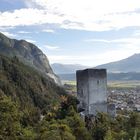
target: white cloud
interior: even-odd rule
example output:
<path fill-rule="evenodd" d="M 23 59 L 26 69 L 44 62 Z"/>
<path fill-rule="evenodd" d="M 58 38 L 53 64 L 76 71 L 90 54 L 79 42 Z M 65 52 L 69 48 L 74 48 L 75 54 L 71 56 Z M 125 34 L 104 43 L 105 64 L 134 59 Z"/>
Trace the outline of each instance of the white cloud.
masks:
<path fill-rule="evenodd" d="M 99 42 L 104 43 L 110 43 L 114 42 L 114 40 L 110 40 L 102 39 L 87 39 L 83 41 L 88 42 L 98 42 L 101 43 Z"/>
<path fill-rule="evenodd" d="M 55 31 L 51 29 L 46 29 L 42 30 L 42 32 L 55 33 Z"/>
<path fill-rule="evenodd" d="M 25 39 L 26 41 L 32 43 L 36 43 L 36 41 L 31 39 Z"/>
<path fill-rule="evenodd" d="M 18 35 L 14 34 L 4 31 L 2 31 L 0 32 L 7 36 L 11 38 L 18 37 L 16 36 Z"/>
<path fill-rule="evenodd" d="M 122 48 L 115 50 L 110 51 L 110 50 L 104 52 L 96 53 L 92 53 L 94 52 L 90 53 L 89 51 L 89 53 L 73 55 L 47 55 L 51 63 L 55 63 L 72 64 L 80 64 L 90 66 L 92 67 L 103 64 L 116 61 L 124 59 L 132 55 L 136 52 L 136 49 L 139 53 L 140 49 L 140 48 L 133 48 L 135 49 L 130 48 L 126 47 L 128 48 L 123 47 L 125 48 Z"/>
<path fill-rule="evenodd" d="M 62 24 L 61 25 L 62 28 L 74 28 L 78 29 L 95 30 L 100 30 L 98 31 L 106 30 L 114 28 L 121 28 L 131 26 L 135 26 L 140 25 L 138 20 L 137 20 L 140 15 L 139 14 L 134 12 L 135 10 L 140 8 L 140 1 L 138 0 L 119 0 L 115 1 L 111 0 L 84 0 L 56 0 L 31 0 L 33 1 L 37 4 L 48 10 L 51 14 L 56 15 L 58 15 L 64 19 Z M 70 23 L 64 24 L 65 19 L 66 20 L 72 21 Z M 79 24 L 76 23 L 81 23 Z"/>
<path fill-rule="evenodd" d="M 84 65 L 84 61 L 88 61 L 93 59 L 93 56 L 87 55 L 89 56 L 85 55 L 86 56 L 82 55 L 83 56 L 79 55 L 81 56 L 77 55 L 76 56 L 70 55 L 48 55 L 48 57 L 51 63 L 59 63 L 70 64 L 74 63 L 72 64 L 80 64 L 80 61 L 82 61 Z M 87 66 L 87 63 L 86 64 Z"/>
<path fill-rule="evenodd" d="M 114 46 L 117 42 L 117 47 L 113 46 L 115 47 L 111 49 L 110 48 L 106 48 L 106 50 L 102 50 L 102 49 L 97 53 L 96 51 L 92 51 L 88 50 L 84 52 L 77 53 L 77 55 L 70 54 L 64 55 L 50 55 L 48 56 L 50 60 L 51 63 L 57 62 L 58 63 L 66 63 L 70 64 L 72 63 L 76 64 L 80 64 L 92 66 L 96 66 L 102 64 L 104 64 L 110 62 L 121 60 L 126 58 L 136 53 L 136 52 L 140 52 L 140 39 L 138 38 L 122 38 L 120 39 L 109 40 L 101 39 L 95 39 L 89 40 L 87 41 L 97 42 L 101 43 L 100 42 L 109 44 L 110 43 L 114 43 Z"/>
<path fill-rule="evenodd" d="M 110 40 L 102 39 L 88 39 L 84 41 L 88 42 L 92 42 L 95 43 L 93 42 L 104 43 L 114 43 L 115 44 L 116 43 L 123 46 L 123 47 L 126 46 L 131 46 L 131 48 L 138 47 L 140 46 L 140 39 L 138 38 L 133 38 L 135 37 L 131 38 L 126 38 L 114 39 Z"/>
<path fill-rule="evenodd" d="M 133 36 L 137 37 L 140 36 L 140 30 L 136 30 L 135 32 L 134 30 Z"/>
<path fill-rule="evenodd" d="M 15 27 L 8 26 L 6 27 L 0 26 L 0 30 L 2 31 L 6 31 L 10 29 L 15 29 Z"/>
<path fill-rule="evenodd" d="M 111 0 L 75 0 L 33 0 L 27 1 L 28 0 L 25 1 L 30 8 L 24 9 L 16 10 L 12 12 L 1 12 L 0 15 L 0 26 L 15 26 L 24 25 L 28 26 L 29 25 L 46 24 L 48 23 L 53 24 L 57 24 L 60 28 L 73 29 L 91 30 L 94 31 L 103 31 L 113 29 L 117 29 L 132 26 L 136 26 L 140 27 L 140 20 L 138 20 L 140 16 L 140 12 L 137 10 L 140 9 L 140 1 L 138 0 L 115 0 L 117 1 Z M 42 7 L 42 9 L 40 8 L 38 7 Z"/>
<path fill-rule="evenodd" d="M 57 46 L 46 45 L 42 48 L 46 49 L 51 50 L 57 50 L 61 47 Z"/>
<path fill-rule="evenodd" d="M 18 33 L 23 34 L 28 34 L 32 32 L 22 31 L 18 31 Z"/>

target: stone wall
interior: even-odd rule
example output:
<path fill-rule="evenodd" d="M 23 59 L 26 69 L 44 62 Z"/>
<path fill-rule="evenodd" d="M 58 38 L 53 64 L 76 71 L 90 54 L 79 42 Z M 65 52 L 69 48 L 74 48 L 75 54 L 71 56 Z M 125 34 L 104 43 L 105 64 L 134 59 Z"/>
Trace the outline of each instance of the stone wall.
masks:
<path fill-rule="evenodd" d="M 78 107 L 85 109 L 84 113 L 86 114 L 84 115 L 90 115 L 88 114 L 96 115 L 96 113 L 97 111 L 102 112 L 107 112 L 107 78 L 106 69 L 87 69 L 83 70 L 77 71 L 76 75 L 77 79 L 77 96 L 80 102 L 80 103 Z"/>

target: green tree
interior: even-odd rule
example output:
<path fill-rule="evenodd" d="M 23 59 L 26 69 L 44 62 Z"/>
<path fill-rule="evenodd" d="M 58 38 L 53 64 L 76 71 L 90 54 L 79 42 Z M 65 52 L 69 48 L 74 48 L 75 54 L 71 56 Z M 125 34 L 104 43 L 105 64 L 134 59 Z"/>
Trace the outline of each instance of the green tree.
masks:
<path fill-rule="evenodd" d="M 11 100 L 11 98 L 6 96 L 0 96 L 0 139 L 3 140 L 19 140 L 17 139 L 24 140 L 28 140 L 26 139 L 34 140 L 36 137 L 36 135 L 32 127 L 24 127 L 23 129 L 21 122 L 22 118 L 22 114 L 19 109 L 20 108 L 19 104 Z"/>
<path fill-rule="evenodd" d="M 104 140 L 114 140 L 112 133 L 113 132 L 109 129 L 106 133 Z"/>
<path fill-rule="evenodd" d="M 0 137 L 2 137 L 4 139 L 16 139 L 19 135 L 20 137 L 20 133 L 22 130 L 21 131 L 20 119 L 20 114 L 18 110 L 18 104 L 15 103 L 11 101 L 11 99 L 5 96 L 0 96 Z"/>
<path fill-rule="evenodd" d="M 85 126 L 85 124 L 84 120 L 82 120 L 78 113 L 76 113 L 74 109 L 72 108 L 74 107 L 70 107 L 69 110 L 69 111 L 68 115 L 65 119 L 68 125 L 69 125 L 72 130 L 73 134 L 74 135 L 76 136 L 76 140 L 91 140 L 91 136 L 89 132 Z"/>
<path fill-rule="evenodd" d="M 47 121 L 44 119 L 40 124 L 38 128 L 39 130 L 39 139 L 43 140 L 47 140 L 45 139 L 50 140 L 75 140 L 75 136 L 73 135 L 70 127 L 66 124 L 65 123 L 63 120 L 55 120 Z"/>
<path fill-rule="evenodd" d="M 92 133 L 91 131 L 93 138 L 93 139 L 98 140 L 104 140 L 105 137 L 109 129 L 110 124 L 109 119 L 107 115 L 107 114 L 102 113 L 98 113 L 95 118 L 96 119 L 93 119 Z"/>
<path fill-rule="evenodd" d="M 126 129 L 128 132 L 130 138 L 132 139 L 136 139 L 137 140 L 139 137 L 140 139 L 140 114 L 135 112 L 132 112 L 129 116 L 129 118 L 127 120 L 127 124 L 128 124 L 126 128 Z"/>

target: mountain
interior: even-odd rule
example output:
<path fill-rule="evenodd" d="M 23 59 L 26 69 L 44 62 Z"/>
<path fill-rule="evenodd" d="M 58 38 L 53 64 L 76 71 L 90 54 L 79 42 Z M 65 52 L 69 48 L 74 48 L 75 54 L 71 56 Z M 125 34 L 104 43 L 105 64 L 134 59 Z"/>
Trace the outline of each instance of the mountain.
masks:
<path fill-rule="evenodd" d="M 28 107 L 30 106 L 37 107 L 41 109 L 48 107 L 46 106 L 48 105 L 56 103 L 58 103 L 60 99 L 60 95 L 61 95 L 65 94 L 64 90 L 56 84 L 54 82 L 52 79 L 48 77 L 48 78 L 45 77 L 40 73 L 31 67 L 28 66 L 19 61 L 20 60 L 16 57 L 11 58 L 0 55 L 0 97 L 2 93 L 3 94 L 7 96 L 11 96 L 12 99 L 18 101 L 24 109 L 27 105 Z"/>
<path fill-rule="evenodd" d="M 119 72 L 123 73 L 136 72 L 140 72 L 140 54 L 135 54 L 125 59 L 118 61 L 105 64 L 94 67 L 97 68 L 106 68 L 109 73 L 121 73 Z M 77 64 L 73 64 L 69 65 L 70 64 L 63 64 L 55 63 L 51 65 L 53 70 L 54 70 L 54 72 L 60 75 L 65 75 L 66 77 L 66 74 L 69 74 L 69 76 L 67 75 L 69 77 L 71 73 L 76 73 L 76 70 L 80 70 L 85 69 L 90 67 L 86 66 L 85 66 Z"/>
<path fill-rule="evenodd" d="M 124 81 L 129 80 L 127 81 L 136 80 L 140 80 L 140 72 L 128 72 L 126 73 L 108 73 L 107 76 L 107 80 L 110 81 Z M 63 80 L 66 81 L 76 81 L 76 74 L 74 73 L 70 73 L 72 74 L 59 74 L 60 79 L 63 81 Z"/>
<path fill-rule="evenodd" d="M 94 68 L 106 68 L 108 73 L 108 80 L 140 80 L 140 54 L 135 54 L 125 59 L 118 61 L 105 64 L 101 65 L 100 65 Z M 65 73 L 67 72 L 58 74 L 62 81 L 63 80 L 76 80 L 76 76 L 75 72 L 71 73 Z"/>
<path fill-rule="evenodd" d="M 108 72 L 140 72 L 140 54 L 135 54 L 125 59 L 118 61 L 105 64 L 97 66 L 96 68 L 106 68 Z"/>
<path fill-rule="evenodd" d="M 0 33 L 0 54 L 10 57 L 12 57 L 17 56 L 19 60 L 28 65 L 34 68 L 45 75 L 50 77 L 51 78 L 58 84 L 60 84 L 60 80 L 59 79 L 54 73 L 49 63 L 47 56 L 36 46 L 35 45 L 24 40 L 21 40 L 11 39 L 5 36 L 4 34 Z"/>
<path fill-rule="evenodd" d="M 78 64 L 65 64 L 55 63 L 51 65 L 52 68 L 55 73 L 60 74 L 66 74 L 75 73 L 77 69 L 78 70 L 79 70 L 87 68 L 89 66 L 85 66 Z"/>
<path fill-rule="evenodd" d="M 36 130 L 37 130 L 35 133 L 35 126 L 38 126 L 41 120 L 42 116 L 47 115 L 55 105 L 57 107 L 61 105 L 61 97 L 65 95 L 66 98 L 68 96 L 65 92 L 63 88 L 54 83 L 52 79 L 48 77 L 43 77 L 45 76 L 41 73 L 40 73 L 31 67 L 28 66 L 19 61 L 20 60 L 16 57 L 11 58 L 4 56 L 0 54 L 0 119 L 0 133 L 1 139 L 6 140 L 15 140 L 13 139 L 20 140 L 25 140 L 31 139 L 29 140 L 42 139 L 40 138 L 31 138 L 39 135 L 37 127 Z"/>

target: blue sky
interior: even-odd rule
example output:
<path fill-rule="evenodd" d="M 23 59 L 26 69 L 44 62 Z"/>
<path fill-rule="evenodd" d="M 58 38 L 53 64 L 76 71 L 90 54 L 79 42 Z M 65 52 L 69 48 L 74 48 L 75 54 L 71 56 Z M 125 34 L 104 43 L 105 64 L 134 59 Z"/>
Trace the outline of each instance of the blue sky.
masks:
<path fill-rule="evenodd" d="M 37 45 L 48 57 L 50 63 L 80 64 L 90 66 L 94 66 L 106 63 L 123 59 L 136 53 L 140 53 L 140 0 L 73 0 L 8 0 L 0 0 L 0 31 L 6 35 L 12 38 L 20 39 L 24 39 Z"/>

